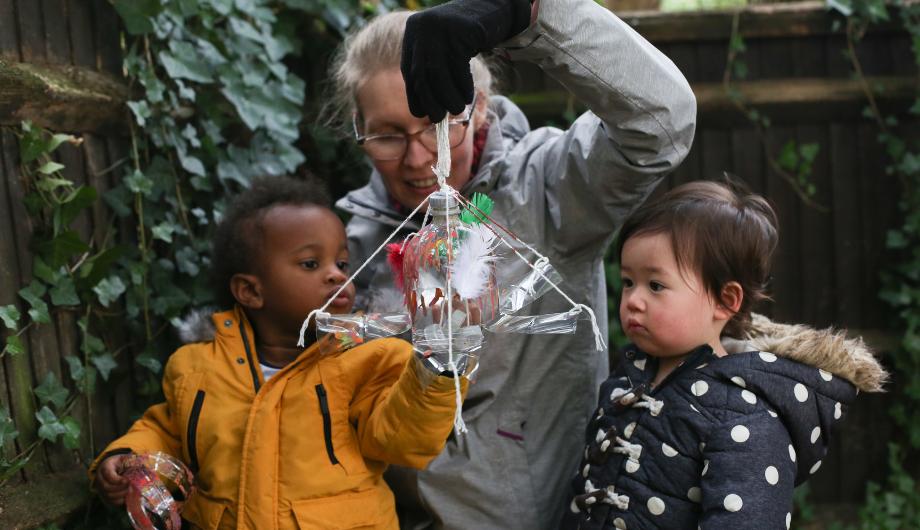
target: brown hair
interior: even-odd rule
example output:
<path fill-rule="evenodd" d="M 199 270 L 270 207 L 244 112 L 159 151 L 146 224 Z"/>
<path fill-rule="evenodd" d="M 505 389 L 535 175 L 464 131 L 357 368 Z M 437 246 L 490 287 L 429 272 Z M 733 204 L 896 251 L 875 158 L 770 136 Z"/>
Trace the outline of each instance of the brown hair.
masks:
<path fill-rule="evenodd" d="M 704 288 L 718 301 L 723 288 L 728 282 L 737 281 L 744 291 L 740 309 L 726 325 L 722 335 L 740 338 L 750 325 L 750 312 L 754 303 L 770 298 L 767 293 L 772 257 L 778 241 L 778 222 L 775 212 L 764 198 L 751 192 L 733 179 L 728 183 L 698 181 L 685 184 L 671 190 L 634 211 L 623 224 L 617 242 L 617 256 L 621 256 L 624 243 L 632 237 L 642 235 L 665 234 L 670 237 L 672 249 L 680 269 L 700 273 Z"/>

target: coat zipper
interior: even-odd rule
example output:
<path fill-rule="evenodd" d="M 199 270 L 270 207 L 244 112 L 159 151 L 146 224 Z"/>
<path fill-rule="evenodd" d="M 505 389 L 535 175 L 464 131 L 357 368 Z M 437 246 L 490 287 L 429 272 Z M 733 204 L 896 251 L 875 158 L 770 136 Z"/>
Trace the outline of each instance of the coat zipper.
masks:
<path fill-rule="evenodd" d="M 333 465 L 339 464 L 334 452 L 332 441 L 332 430 L 331 417 L 328 405 L 327 394 L 323 385 L 318 383 L 315 388 L 318 397 L 323 420 L 323 424 L 325 443 L 328 456 Z"/>
<path fill-rule="evenodd" d="M 191 470 L 196 473 L 199 470 L 197 448 L 197 428 L 203 403 L 205 396 L 205 391 L 198 389 L 191 411 L 187 427 L 187 445 L 190 461 Z"/>

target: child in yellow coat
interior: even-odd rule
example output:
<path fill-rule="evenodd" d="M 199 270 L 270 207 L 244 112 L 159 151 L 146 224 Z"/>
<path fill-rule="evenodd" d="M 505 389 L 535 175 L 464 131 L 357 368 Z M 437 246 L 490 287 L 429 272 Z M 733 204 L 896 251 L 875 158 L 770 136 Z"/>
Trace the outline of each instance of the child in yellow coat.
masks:
<path fill-rule="evenodd" d="M 348 252 L 344 227 L 315 184 L 277 177 L 258 180 L 231 205 L 215 239 L 212 264 L 221 292 L 235 309 L 212 315 L 215 332 L 212 340 L 186 345 L 170 356 L 162 383 L 167 402 L 150 407 L 126 434 L 109 445 L 90 470 L 96 488 L 109 503 L 123 504 L 128 481 L 120 475 L 127 454 L 161 451 L 180 458 L 195 472 L 198 491 L 184 506 L 182 517 L 194 529 L 398 528 L 393 495 L 381 477 L 388 463 L 421 468 L 439 454 L 451 430 L 455 410 L 454 379 L 429 372 L 414 356 L 411 345 L 399 339 L 379 339 L 335 355 L 321 355 L 316 343 L 304 350 L 296 346 L 303 317 L 325 304 L 347 279 Z M 355 295 L 351 286 L 331 302 L 330 313 L 349 313 Z"/>

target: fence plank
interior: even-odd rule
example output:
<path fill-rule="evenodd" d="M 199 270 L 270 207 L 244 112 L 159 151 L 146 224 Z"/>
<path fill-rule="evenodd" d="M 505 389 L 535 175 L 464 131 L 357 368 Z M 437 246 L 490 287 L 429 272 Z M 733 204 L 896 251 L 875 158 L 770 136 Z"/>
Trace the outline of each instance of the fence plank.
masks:
<path fill-rule="evenodd" d="M 9 301 L 18 305 L 22 314 L 26 316 L 27 304 L 19 299 L 17 293 L 23 285 L 17 238 L 21 237 L 16 228 L 18 218 L 13 207 L 17 201 L 12 192 L 12 184 L 18 180 L 19 174 L 17 166 L 18 152 L 16 137 L 7 129 L 0 129 L 0 149 L 3 155 L 4 186 L 0 191 L 4 196 L 0 206 L 5 212 L 7 221 L 0 223 L 0 235 L 7 246 L 4 250 L 4 256 L 10 256 L 3 260 L 11 272 L 5 276 L 5 283 L 0 296 L 6 296 Z M 38 423 L 35 417 L 36 407 L 32 392 L 32 373 L 29 361 L 32 348 L 25 333 L 22 337 L 26 350 L 25 354 L 12 357 L 8 356 L 4 359 L 12 413 L 18 430 L 17 448 L 21 453 L 38 440 L 37 434 Z M 38 451 L 25 468 L 24 476 L 36 476 L 47 469 L 44 451 Z"/>
<path fill-rule="evenodd" d="M 43 22 L 40 3 L 33 0 L 16 0 L 18 18 L 21 56 L 25 62 L 46 62 Z"/>
<path fill-rule="evenodd" d="M 864 256 L 859 252 L 860 244 L 859 237 L 862 211 L 861 213 L 858 179 L 858 148 L 855 123 L 847 122 L 831 124 L 829 145 L 831 166 L 830 171 L 832 176 L 830 184 L 833 208 L 832 212 L 835 277 L 835 306 L 834 321 L 839 325 L 845 327 L 860 327 L 863 322 L 861 317 L 862 299 L 862 292 L 859 288 L 864 266 Z"/>
<path fill-rule="evenodd" d="M 71 64 L 71 52 L 70 37 L 67 25 L 67 0 L 40 0 L 43 15 L 46 56 L 49 62 L 60 64 Z"/>
<path fill-rule="evenodd" d="M 78 3 L 70 2 L 69 22 L 73 55 L 73 64 L 93 70 L 98 70 L 94 43 L 95 37 L 93 30 L 92 15 L 93 10 L 91 2 L 85 0 Z"/>
<path fill-rule="evenodd" d="M 93 20 L 97 29 L 94 33 L 96 37 L 95 47 L 97 55 L 97 63 L 102 71 L 112 74 L 121 75 L 122 57 L 119 35 L 122 28 L 121 21 L 109 0 L 94 0 Z"/>
<path fill-rule="evenodd" d="M 10 0 L 0 0 L 0 57 L 4 57 L 14 60 L 20 60 L 20 57 L 17 19 L 14 2 Z"/>

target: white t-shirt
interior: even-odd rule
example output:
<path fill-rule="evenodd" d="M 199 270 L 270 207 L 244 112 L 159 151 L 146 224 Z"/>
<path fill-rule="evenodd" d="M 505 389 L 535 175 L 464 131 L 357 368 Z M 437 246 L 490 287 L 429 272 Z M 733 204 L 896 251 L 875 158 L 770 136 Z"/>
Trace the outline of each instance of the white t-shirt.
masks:
<path fill-rule="evenodd" d="M 264 380 L 267 381 L 273 376 L 283 368 L 278 368 L 266 365 L 260 362 L 260 366 L 264 377 Z"/>

